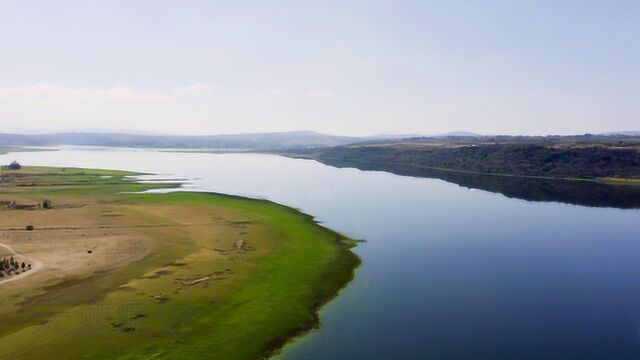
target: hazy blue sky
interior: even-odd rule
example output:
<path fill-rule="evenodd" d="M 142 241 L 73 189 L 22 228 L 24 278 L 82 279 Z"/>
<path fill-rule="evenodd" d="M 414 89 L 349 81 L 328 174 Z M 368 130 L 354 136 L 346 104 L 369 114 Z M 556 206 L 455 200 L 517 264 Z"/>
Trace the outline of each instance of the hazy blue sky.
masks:
<path fill-rule="evenodd" d="M 50 1 L 0 0 L 0 132 L 106 128 L 179 133 L 220 133 L 309 129 L 324 132 L 355 135 L 383 133 L 437 133 L 458 130 L 486 133 L 579 133 L 640 129 L 640 1 L 372 1 Z"/>

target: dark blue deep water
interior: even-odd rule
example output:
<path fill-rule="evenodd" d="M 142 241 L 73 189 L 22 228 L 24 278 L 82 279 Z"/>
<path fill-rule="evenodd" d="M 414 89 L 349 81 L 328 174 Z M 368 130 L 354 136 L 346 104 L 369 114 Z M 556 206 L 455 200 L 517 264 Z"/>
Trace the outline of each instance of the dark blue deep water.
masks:
<path fill-rule="evenodd" d="M 263 155 L 176 154 L 150 151 L 66 149 L 58 152 L 10 154 L 0 157 L 0 162 L 16 159 L 26 164 L 114 168 L 168 174 L 193 178 L 192 188 L 265 198 L 296 207 L 315 216 L 327 226 L 356 238 L 368 240 L 355 250 L 363 261 L 353 282 L 321 311 L 322 327 L 288 346 L 278 360 L 331 359 L 640 359 L 640 210 L 622 209 L 598 200 L 598 207 L 589 207 L 589 201 L 577 201 L 575 205 L 556 202 L 546 196 L 534 201 L 466 187 L 442 180 L 400 176 L 382 172 L 330 167 L 316 162 Z M 562 186 L 564 192 L 571 191 L 571 186 Z"/>

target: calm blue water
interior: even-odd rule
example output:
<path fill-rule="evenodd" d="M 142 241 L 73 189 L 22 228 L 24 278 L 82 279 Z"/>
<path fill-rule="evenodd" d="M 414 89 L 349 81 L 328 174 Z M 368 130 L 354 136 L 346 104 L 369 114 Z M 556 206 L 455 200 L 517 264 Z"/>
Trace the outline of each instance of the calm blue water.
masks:
<path fill-rule="evenodd" d="M 265 198 L 296 207 L 315 216 L 326 225 L 353 237 L 369 241 L 355 250 L 363 261 L 355 280 L 321 311 L 322 327 L 287 347 L 277 360 L 323 359 L 640 359 L 640 211 L 589 207 L 548 202 L 528 202 L 485 191 L 472 190 L 439 180 L 405 177 L 379 172 L 332 168 L 313 161 L 289 159 L 270 155 L 182 154 L 150 151 L 65 149 L 57 152 L 19 153 L 0 156 L 1 164 L 16 159 L 24 164 L 111 168 L 166 174 L 194 179 L 190 187 L 197 189 Z"/>

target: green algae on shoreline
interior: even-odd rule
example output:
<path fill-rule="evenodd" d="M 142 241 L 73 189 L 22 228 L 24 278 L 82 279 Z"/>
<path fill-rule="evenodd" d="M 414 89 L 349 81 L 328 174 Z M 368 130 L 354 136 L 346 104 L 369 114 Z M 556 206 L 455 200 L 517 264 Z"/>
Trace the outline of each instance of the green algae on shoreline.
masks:
<path fill-rule="evenodd" d="M 27 168 L 14 184 L 28 183 L 33 186 L 2 186 L 0 198 L 16 197 L 23 202 L 46 198 L 57 204 L 85 203 L 83 214 L 96 217 L 105 229 L 125 225 L 137 236 L 152 239 L 144 245 L 149 254 L 123 266 L 44 284 L 33 283 L 33 288 L 19 289 L 23 300 L 13 304 L 0 302 L 0 313 L 8 320 L 0 335 L 0 356 L 34 359 L 89 357 L 95 359 L 128 359 L 139 358 L 196 359 L 200 358 L 255 359 L 271 355 L 292 338 L 318 326 L 318 308 L 333 298 L 352 278 L 360 259 L 350 250 L 353 241 L 316 223 L 311 216 L 272 202 L 211 193 L 175 192 L 165 194 L 133 193 L 158 187 L 156 185 L 131 183 L 124 178 L 131 173 L 75 169 Z M 89 331 L 82 331 L 82 326 L 71 315 L 87 309 L 108 307 L 104 319 L 97 319 Z M 122 318 L 111 304 L 136 304 L 136 314 Z M 45 217 L 55 214 L 72 223 L 74 218 L 65 219 L 64 208 L 33 212 Z M 130 216 L 128 211 L 145 220 L 144 224 Z M 53 345 L 59 350 L 55 355 L 46 349 Z M 59 328 L 75 330 L 70 333 L 60 332 Z M 57 330 L 45 324 L 58 324 Z M 120 230 L 125 237 L 130 230 Z M 0 293 L 14 291 L 0 288 Z M 244 240 L 238 248 L 238 239 Z"/>

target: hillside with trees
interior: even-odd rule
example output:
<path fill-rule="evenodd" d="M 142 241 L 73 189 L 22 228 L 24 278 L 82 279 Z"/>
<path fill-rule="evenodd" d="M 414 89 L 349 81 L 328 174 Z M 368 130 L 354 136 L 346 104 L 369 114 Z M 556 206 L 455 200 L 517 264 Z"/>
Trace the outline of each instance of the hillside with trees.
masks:
<path fill-rule="evenodd" d="M 502 142 L 495 139 L 458 138 L 449 140 L 421 139 L 412 139 L 395 142 L 340 146 L 327 149 L 314 155 L 315 158 L 328 164 L 338 162 L 397 165 L 478 173 L 560 178 L 611 178 L 640 179 L 640 142 L 635 138 L 622 140 L 612 139 L 605 141 L 571 141 L 567 139 L 512 139 Z"/>

